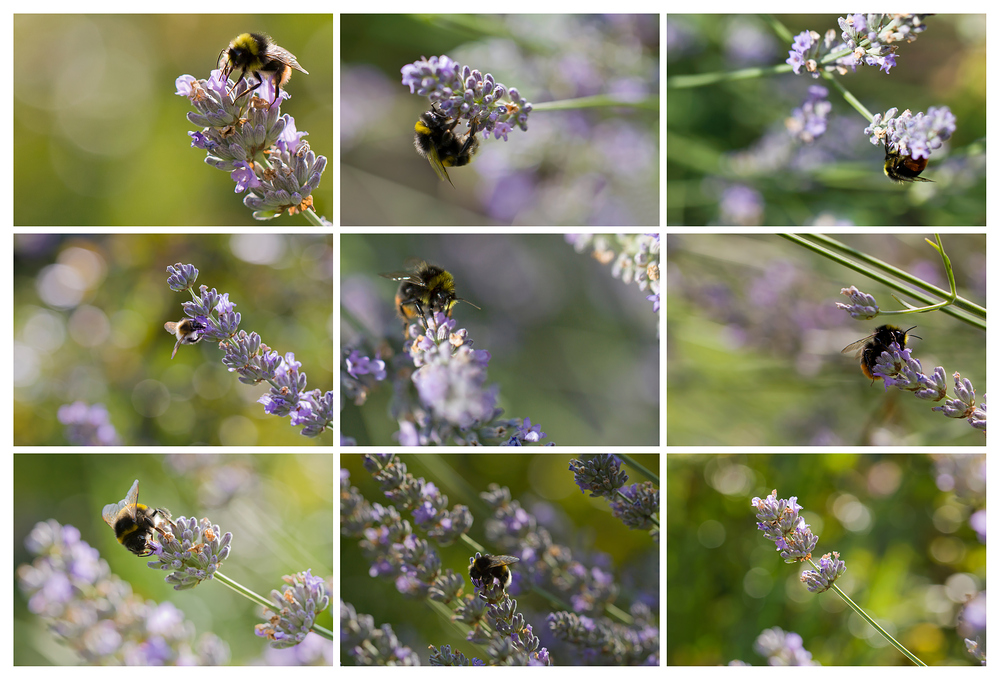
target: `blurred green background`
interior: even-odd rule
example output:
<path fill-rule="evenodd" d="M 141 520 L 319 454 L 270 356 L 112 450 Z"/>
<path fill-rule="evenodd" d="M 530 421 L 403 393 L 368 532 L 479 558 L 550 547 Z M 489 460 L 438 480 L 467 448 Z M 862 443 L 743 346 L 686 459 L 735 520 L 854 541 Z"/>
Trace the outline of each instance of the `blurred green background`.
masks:
<path fill-rule="evenodd" d="M 386 234 L 341 236 L 341 345 L 373 348 L 386 341 L 399 353 L 402 339 L 402 323 L 396 316 L 394 297 L 399 284 L 378 274 L 403 270 L 406 258 L 415 257 L 445 268 L 455 276 L 457 295 L 479 305 L 480 311 L 459 302 L 452 311 L 459 328 L 467 328 L 474 348 L 490 351 L 487 384 L 499 383 L 499 406 L 505 409 L 504 418 L 527 417 L 549 435 L 541 441 L 565 445 L 656 445 L 659 440 L 659 358 L 656 315 L 642 290 L 612 277 L 610 266 L 602 266 L 586 253 L 577 254 L 561 235 Z M 393 445 L 397 424 L 388 414 L 391 386 L 383 382 L 360 408 L 346 401 L 342 413 L 342 432 L 362 445 Z"/>
<path fill-rule="evenodd" d="M 855 320 L 834 305 L 849 302 L 839 291 L 852 285 L 875 296 L 882 310 L 902 310 L 885 286 L 775 235 L 673 234 L 667 238 L 667 443 L 671 445 L 985 445 L 985 435 L 964 422 L 929 411 L 935 404 L 870 381 L 860 372 L 859 360 L 840 351 L 886 322 L 905 329 L 915 325 L 909 345 L 926 374 L 943 365 L 952 399 L 954 371 L 971 380 L 981 400 L 986 391 L 986 333 L 940 312 Z M 948 286 L 940 256 L 918 234 L 835 235 L 831 237 L 947 290 Z M 982 306 L 986 304 L 986 235 L 947 234 L 941 238 L 955 270 L 959 294 Z"/>
<path fill-rule="evenodd" d="M 265 597 L 272 589 L 282 590 L 282 575 L 312 569 L 312 574 L 329 580 L 333 573 L 333 456 L 329 454 L 236 455 L 210 454 L 135 455 L 74 455 L 14 454 L 14 514 L 13 567 L 33 560 L 23 542 L 36 523 L 52 519 L 80 530 L 82 540 L 98 550 L 114 574 L 127 581 L 138 596 L 161 602 L 172 602 L 196 628 L 196 636 L 213 631 L 229 645 L 233 665 L 247 665 L 265 654 L 267 643 L 254 635 L 253 626 L 261 621 L 259 607 L 216 581 L 203 582 L 192 590 L 176 591 L 164 582 L 165 573 L 147 567 L 147 559 L 139 558 L 117 543 L 114 530 L 101 519 L 104 505 L 121 501 L 136 478 L 140 479 L 138 502 L 168 509 L 174 517 L 206 517 L 233 536 L 231 553 L 220 572 Z M 78 660 L 51 637 L 37 618 L 28 611 L 23 593 L 15 587 L 13 637 L 14 665 L 79 664 Z M 317 618 L 317 624 L 332 629 L 333 604 Z"/>
<path fill-rule="evenodd" d="M 493 514 L 479 496 L 492 483 L 508 488 L 513 499 L 551 533 L 553 542 L 569 547 L 574 557 L 590 565 L 597 552 L 610 556 L 610 568 L 622 593 L 615 604 L 627 611 L 631 601 L 642 600 L 658 613 L 660 547 L 646 531 L 630 530 L 611 514 L 607 500 L 581 492 L 568 465 L 570 460 L 580 455 L 552 454 L 419 454 L 398 456 L 413 476 L 426 479 L 447 496 L 449 509 L 458 504 L 467 506 L 475 519 L 468 535 L 484 547 L 488 554 L 504 554 L 486 540 L 485 523 Z M 469 656 L 483 657 L 483 650 L 464 641 L 466 628 L 442 618 L 430 603 L 399 594 L 391 580 L 369 576 L 370 566 L 355 537 L 340 537 L 341 592 L 344 600 L 354 606 L 359 614 L 372 615 L 376 626 L 390 624 L 403 645 L 409 645 L 427 664 L 429 644 L 447 644 Z M 510 591 L 517 602 L 517 612 L 523 614 L 543 644 L 552 645 L 545 616 L 562 608 L 535 592 L 520 592 Z M 350 483 L 371 503 L 390 504 L 369 472 L 364 469 L 362 455 L 340 454 L 340 467 L 350 473 Z M 449 569 L 465 579 L 465 593 L 473 592 L 468 577 L 469 559 L 476 551 L 461 540 L 448 547 L 433 546 L 441 556 L 442 570 Z M 658 477 L 660 471 L 658 455 L 633 455 L 636 461 Z M 647 477 L 625 464 L 629 485 L 646 481 Z M 575 663 L 564 655 L 555 659 L 557 666 Z M 647 600 L 650 595 L 657 596 L 655 603 Z M 350 665 L 349 656 L 341 660 Z M 413 519 L 405 511 L 404 519 Z"/>
<path fill-rule="evenodd" d="M 188 131 L 201 130 L 185 118 L 191 108 L 187 98 L 176 95 L 175 79 L 185 74 L 206 80 L 217 66 L 218 55 L 240 32 L 263 31 L 295 55 L 309 74 L 296 73 L 287 89 L 292 95 L 281 111 L 292 116 L 314 152 L 332 160 L 333 15 L 19 15 L 14 15 L 14 225 L 215 225 L 256 224 L 228 174 L 206 165 L 204 151 L 191 147 Z M 332 220 L 332 181 L 328 170 L 314 196 L 316 212 Z M 284 217 L 276 225 L 305 224 L 302 218 Z"/>
<path fill-rule="evenodd" d="M 440 225 L 545 224 L 638 226 L 659 224 L 660 189 L 659 146 L 660 30 L 657 14 L 347 15 L 341 15 L 341 223 L 345 225 Z M 422 58 L 442 55 L 491 75 L 508 87 L 515 87 L 534 107 L 524 132 L 518 127 L 504 140 L 482 140 L 473 164 L 448 171 L 455 187 L 438 179 L 426 160 L 413 150 L 414 124 L 431 103 L 401 84 L 401 68 Z M 611 93 L 637 103 L 627 106 L 541 111 L 543 103 Z"/>
<path fill-rule="evenodd" d="M 756 666 L 766 663 L 752 648 L 761 631 L 777 626 L 802 636 L 805 648 L 823 665 L 912 665 L 831 591 L 812 595 L 799 580 L 800 573 L 811 565 L 786 564 L 758 528 L 751 498 L 764 497 L 776 488 L 778 498 L 797 496 L 803 518 L 820 538 L 812 558 L 837 550 L 848 567 L 836 584 L 920 659 L 931 666 L 979 664 L 965 652 L 964 638 L 976 632 L 956 623 L 967 597 L 986 591 L 986 547 L 968 523 L 969 514 L 985 508 L 985 455 L 950 455 L 761 454 L 736 456 L 671 454 L 667 456 L 667 665 L 723 665 L 737 659 Z M 951 478 L 957 492 L 939 490 L 935 478 L 945 487 Z"/>
<path fill-rule="evenodd" d="M 807 30 L 840 32 L 836 15 L 667 15 L 667 225 L 711 225 L 986 225 L 986 16 L 943 14 L 926 17 L 927 28 L 912 43 L 901 43 L 889 75 L 869 65 L 835 79 L 875 115 L 892 107 L 926 112 L 929 107 L 948 106 L 957 119 L 957 130 L 943 148 L 934 151 L 924 175 L 936 183 L 896 185 L 883 175 L 884 149 L 872 145 L 863 130 L 870 124 L 829 81 L 795 73 L 767 74 L 688 88 L 670 87 L 671 77 L 783 66 L 791 46 L 768 22 L 777 21 L 794 35 Z M 809 87 L 826 87 L 832 107 L 826 133 L 808 147 L 792 142 L 784 122 L 806 98 Z"/>
<path fill-rule="evenodd" d="M 67 445 L 57 414 L 59 406 L 77 401 L 105 404 L 124 445 L 260 445 L 309 446 L 332 443 L 332 434 L 326 431 L 317 438 L 304 437 L 283 418 L 267 415 L 257 399 L 268 391 L 266 385 L 245 385 L 220 362 L 223 354 L 213 342 L 180 347 L 171 361 L 175 338 L 164 330 L 163 323 L 183 318 L 182 302 L 192 300 L 189 293 L 175 293 L 168 289 L 166 267 L 178 262 L 193 264 L 201 272 L 196 283 L 229 295 L 241 317 L 241 330 L 258 332 L 264 343 L 283 356 L 292 351 L 308 377 L 308 389 L 332 390 L 332 237 L 322 235 L 252 234 L 223 235 L 135 234 L 82 235 L 24 234 L 14 235 L 14 445 Z"/>

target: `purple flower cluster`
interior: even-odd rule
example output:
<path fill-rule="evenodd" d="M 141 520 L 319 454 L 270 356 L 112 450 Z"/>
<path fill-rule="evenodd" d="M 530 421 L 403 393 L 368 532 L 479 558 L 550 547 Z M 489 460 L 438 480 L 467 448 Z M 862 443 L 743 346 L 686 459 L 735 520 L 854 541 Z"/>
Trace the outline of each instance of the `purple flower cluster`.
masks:
<path fill-rule="evenodd" d="M 777 550 L 786 563 L 809 560 L 818 540 L 799 513 L 802 508 L 797 502 L 797 496 L 786 499 L 778 499 L 776 489 L 764 499 L 757 497 L 752 499 L 752 505 L 757 511 L 758 527 L 767 539 L 774 542 Z"/>
<path fill-rule="evenodd" d="M 653 313 L 659 312 L 660 277 L 660 240 L 658 232 L 651 234 L 629 234 L 610 236 L 595 234 L 569 234 L 565 236 L 567 242 L 572 245 L 577 253 L 582 253 L 589 248 L 593 249 L 592 256 L 603 264 L 612 264 L 612 276 L 623 281 L 627 285 L 634 282 L 640 291 L 649 293 L 645 298 L 653 304 Z"/>
<path fill-rule="evenodd" d="M 60 406 L 57 412 L 58 421 L 66 426 L 65 433 L 67 439 L 71 444 L 83 446 L 121 446 L 121 441 L 114 426 L 111 422 L 107 408 L 102 404 L 89 405 L 82 401 L 78 401 L 71 404 Z"/>
<path fill-rule="evenodd" d="M 846 311 L 850 314 L 852 318 L 866 320 L 873 318 L 879 314 L 879 308 L 877 302 L 874 297 L 861 291 L 854 286 L 840 289 L 841 294 L 849 297 L 852 304 L 836 303 L 837 307 Z"/>
<path fill-rule="evenodd" d="M 793 110 L 791 116 L 784 122 L 790 134 L 807 144 L 811 143 L 824 134 L 827 128 L 827 117 L 832 109 L 832 104 L 827 100 L 828 90 L 822 86 L 812 85 L 808 90 L 808 96 L 801 106 Z"/>
<path fill-rule="evenodd" d="M 443 55 L 422 59 L 401 68 L 402 84 L 410 88 L 410 93 L 427 98 L 433 105 L 437 105 L 446 115 L 461 120 L 471 121 L 476 120 L 477 129 L 507 142 L 507 135 L 517 126 L 523 131 L 527 131 L 527 118 L 532 109 L 531 103 L 521 96 L 516 88 L 507 88 L 504 84 L 496 82 L 491 73 L 484 74 L 467 66 L 463 66 Z"/>
<path fill-rule="evenodd" d="M 285 213 L 291 215 L 302 212 L 316 225 L 326 223 L 313 210 L 312 192 L 318 188 L 328 160 L 311 151 L 303 137 L 309 133 L 297 131 L 292 116 L 280 112 L 281 102 L 291 96 L 283 89 L 273 104 L 268 105 L 274 95 L 272 82 L 268 79 L 248 98 L 238 96 L 249 86 L 245 79 L 237 86 L 234 99 L 229 96 L 230 86 L 222 77 L 220 70 L 215 69 L 209 80 L 198 80 L 186 74 L 176 79 L 176 94 L 188 98 L 194 110 L 187 114 L 188 121 L 203 128 L 200 132 L 189 132 L 193 146 L 207 152 L 206 163 L 218 169 L 230 172 L 237 193 L 247 192 L 243 205 L 254 210 L 253 217 L 259 220 L 268 220 Z"/>
<path fill-rule="evenodd" d="M 419 666 L 420 662 L 418 655 L 410 648 L 401 644 L 388 623 L 375 628 L 373 616 L 363 614 L 359 615 L 351 604 L 341 600 L 340 617 L 341 643 L 347 654 L 359 665 L 372 666 Z"/>
<path fill-rule="evenodd" d="M 811 653 L 804 648 L 801 636 L 796 633 L 786 632 L 779 627 L 774 627 L 761 632 L 754 644 L 754 650 L 768 659 L 768 664 L 772 666 L 798 666 L 821 665 L 813 660 Z"/>
<path fill-rule="evenodd" d="M 872 122 L 864 131 L 873 145 L 887 144 L 890 150 L 915 159 L 929 158 L 932 150 L 941 147 L 943 142 L 951 137 L 956 129 L 956 119 L 948 107 L 930 107 L 926 113 L 920 112 L 914 115 L 907 109 L 897 116 L 898 108 L 892 107 L 885 114 L 879 113 L 874 115 Z"/>
<path fill-rule="evenodd" d="M 815 31 L 805 31 L 795 37 L 786 63 L 792 66 L 795 73 L 800 74 L 803 67 L 814 78 L 818 78 L 824 69 L 844 75 L 848 69 L 855 71 L 858 65 L 876 66 L 887 73 L 896 63 L 897 43 L 902 41 L 911 42 L 916 39 L 916 34 L 925 30 L 923 15 L 879 14 L 853 14 L 838 18 L 842 42 L 837 42 L 836 30 L 830 29 L 826 32 L 821 43 L 819 34 Z"/>
<path fill-rule="evenodd" d="M 459 445 L 488 444 L 506 446 L 518 446 L 539 441 L 546 436 L 538 424 L 532 425 L 530 419 L 500 419 L 503 409 L 496 406 L 499 389 L 497 384 L 486 386 L 489 351 L 472 349 L 473 342 L 466 329 L 456 329 L 457 321 L 436 312 L 426 319 L 426 328 L 422 317 L 408 327 L 406 351 L 417 371 L 398 371 L 398 378 L 408 380 L 416 389 L 416 400 L 412 399 L 406 389 L 396 389 L 392 409 L 400 428 L 396 436 L 402 446 L 420 446 L 450 442 Z"/>
<path fill-rule="evenodd" d="M 287 575 L 282 578 L 288 585 L 282 586 L 282 592 L 271 589 L 270 598 L 275 606 L 270 609 L 264 609 L 263 614 L 269 622 L 255 625 L 255 634 L 271 641 L 269 646 L 279 649 L 296 646 L 305 640 L 314 624 L 316 616 L 325 610 L 330 604 L 330 598 L 326 584 L 321 577 L 313 576 L 310 569 L 293 575 Z"/>
<path fill-rule="evenodd" d="M 807 585 L 807 589 L 811 592 L 823 592 L 829 589 L 833 584 L 846 570 L 846 565 L 839 559 L 840 555 L 837 551 L 823 555 L 819 562 L 818 571 L 806 570 L 800 576 L 800 580 Z"/>
<path fill-rule="evenodd" d="M 168 520 L 169 530 L 159 536 L 153 544 L 156 558 L 146 564 L 151 568 L 172 572 L 164 579 L 176 590 L 192 589 L 203 581 L 212 579 L 231 551 L 232 533 L 222 533 L 218 525 L 214 525 L 206 518 L 201 519 L 181 517 L 173 521 Z"/>
<path fill-rule="evenodd" d="M 228 293 L 221 294 L 202 285 L 196 295 L 193 289 L 199 273 L 193 265 L 177 263 L 167 268 L 169 286 L 173 292 L 189 291 L 193 300 L 182 304 L 185 315 L 199 322 L 203 329 L 199 334 L 205 339 L 217 342 L 225 352 L 222 361 L 229 371 L 236 372 L 241 383 L 254 385 L 266 380 L 271 386 L 269 392 L 258 399 L 267 413 L 281 417 L 289 416 L 292 427 L 302 427 L 301 435 L 315 438 L 333 424 L 333 391 L 322 392 L 318 389 L 306 390 L 307 378 L 291 351 L 283 357 L 264 344 L 257 333 L 240 330 L 241 314 L 234 311 L 235 303 L 230 302 Z"/>
<path fill-rule="evenodd" d="M 222 665 L 228 663 L 230 657 L 228 645 L 210 632 L 194 640 L 194 627 L 172 603 L 156 604 L 132 593 L 129 584 L 112 575 L 106 562 L 100 558 L 97 550 L 80 540 L 80 532 L 75 527 L 50 520 L 36 525 L 25 541 L 27 550 L 38 557 L 30 564 L 21 564 L 17 570 L 18 585 L 28 598 L 28 609 L 46 624 L 50 632 L 77 655 L 80 663 L 91 665 Z"/>

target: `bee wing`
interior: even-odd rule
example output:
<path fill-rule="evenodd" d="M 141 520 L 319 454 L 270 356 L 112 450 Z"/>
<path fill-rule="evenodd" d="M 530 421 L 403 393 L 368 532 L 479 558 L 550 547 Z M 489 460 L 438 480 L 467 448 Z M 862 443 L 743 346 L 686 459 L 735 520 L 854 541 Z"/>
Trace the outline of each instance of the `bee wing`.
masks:
<path fill-rule="evenodd" d="M 454 185 L 449 176 L 446 169 L 441 160 L 435 148 L 431 148 L 427 154 L 427 158 L 431 166 L 434 170 L 441 180 L 447 180 L 454 188 Z"/>
<path fill-rule="evenodd" d="M 841 351 L 842 354 L 846 354 L 855 351 L 855 358 L 859 358 L 864 349 L 866 344 L 874 337 L 874 333 L 850 344 Z"/>
<path fill-rule="evenodd" d="M 271 45 L 267 50 L 266 55 L 284 64 L 301 72 L 308 74 L 308 71 L 301 67 L 297 61 L 296 57 L 287 50 L 277 45 Z"/>
<path fill-rule="evenodd" d="M 113 528 L 119 515 L 124 511 L 134 518 L 136 509 L 138 490 L 138 480 L 135 480 L 126 497 L 121 501 L 104 506 L 102 513 L 103 520 Z"/>
<path fill-rule="evenodd" d="M 519 558 L 505 555 L 499 555 L 495 556 L 488 556 L 489 562 L 489 566 L 492 567 L 507 565 L 515 563 L 520 561 Z"/>
<path fill-rule="evenodd" d="M 164 325 L 165 330 L 171 334 L 175 334 L 178 323 L 174 322 L 166 322 Z"/>

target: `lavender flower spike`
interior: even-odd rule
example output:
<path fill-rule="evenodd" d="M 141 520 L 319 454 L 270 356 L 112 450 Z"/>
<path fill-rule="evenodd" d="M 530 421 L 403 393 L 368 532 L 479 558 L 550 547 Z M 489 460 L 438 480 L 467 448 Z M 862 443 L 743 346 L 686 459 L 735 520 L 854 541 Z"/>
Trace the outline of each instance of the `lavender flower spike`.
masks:
<path fill-rule="evenodd" d="M 846 570 L 846 564 L 839 559 L 840 556 L 838 552 L 824 554 L 819 563 L 819 571 L 807 570 L 801 574 L 800 579 L 807 587 L 810 592 L 823 592 L 829 589 L 834 583 Z"/>

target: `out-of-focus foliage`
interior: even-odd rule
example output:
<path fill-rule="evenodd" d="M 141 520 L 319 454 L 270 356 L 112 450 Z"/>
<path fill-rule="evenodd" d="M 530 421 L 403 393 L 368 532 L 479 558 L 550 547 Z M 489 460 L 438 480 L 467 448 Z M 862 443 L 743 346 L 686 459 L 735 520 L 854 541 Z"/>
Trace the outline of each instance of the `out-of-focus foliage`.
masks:
<path fill-rule="evenodd" d="M 224 353 L 210 341 L 178 348 L 176 359 L 170 360 L 175 338 L 164 331 L 164 323 L 183 318 L 182 303 L 191 300 L 190 293 L 175 293 L 168 289 L 166 267 L 178 262 L 194 265 L 201 271 L 196 286 L 205 285 L 229 296 L 242 318 L 240 329 L 259 333 L 264 343 L 283 356 L 292 351 L 308 378 L 308 389 L 332 390 L 332 237 L 281 234 L 183 235 L 174 234 L 36 235 L 23 234 L 14 236 L 14 444 L 19 445 L 67 445 L 64 428 L 56 419 L 59 406 L 79 401 L 104 404 L 124 445 L 330 445 L 330 431 L 315 439 L 302 436 L 289 419 L 266 415 L 257 399 L 267 391 L 268 385 L 243 385 L 220 361 Z"/>
<path fill-rule="evenodd" d="M 979 634 L 969 627 L 962 607 L 976 595 L 986 596 L 986 548 L 968 522 L 971 513 L 985 508 L 985 454 L 886 455 L 808 454 L 697 456 L 674 454 L 667 457 L 667 663 L 671 665 L 716 665 L 738 660 L 758 666 L 766 663 L 752 648 L 762 630 L 776 626 L 801 634 L 806 649 L 823 665 L 910 665 L 909 661 L 848 607 L 834 591 L 810 594 L 798 577 L 810 565 L 786 564 L 757 527 L 751 499 L 777 490 L 779 497 L 797 496 L 802 515 L 819 539 L 813 558 L 837 550 L 848 567 L 836 584 L 927 665 L 977 665 L 966 652 L 963 638 Z"/>
<path fill-rule="evenodd" d="M 923 176 L 936 182 L 899 186 L 883 176 L 884 149 L 872 145 L 863 130 L 870 124 L 829 81 L 787 71 L 772 75 L 770 68 L 785 67 L 792 40 L 783 38 L 775 27 L 782 26 L 792 36 L 811 29 L 822 35 L 831 28 L 841 40 L 836 15 L 781 15 L 769 21 L 756 15 L 715 14 L 667 16 L 667 224 L 681 226 L 728 225 L 986 225 L 986 16 L 941 14 L 925 18 L 926 28 L 913 43 L 899 43 L 894 66 L 888 75 L 874 67 L 861 67 L 835 79 L 873 115 L 894 108 L 925 112 L 932 106 L 948 106 L 957 119 L 957 130 L 944 148 L 934 152 Z M 826 132 L 809 146 L 793 142 L 785 122 L 807 98 L 807 90 L 816 84 L 827 88 L 832 106 Z M 671 87 L 671 77 L 737 72 L 756 68 L 764 73 L 692 87 Z"/>
<path fill-rule="evenodd" d="M 834 305 L 848 301 L 839 290 L 853 285 L 875 296 L 882 310 L 902 309 L 883 285 L 777 236 L 672 234 L 667 238 L 667 442 L 673 445 L 862 445 L 866 444 L 983 445 L 986 437 L 963 420 L 947 418 L 930 410 L 936 404 L 870 381 L 861 373 L 858 360 L 840 350 L 888 322 L 922 337 L 907 343 L 927 374 L 943 365 L 953 397 L 951 374 L 957 371 L 974 383 L 979 403 L 986 392 L 986 334 L 940 312 L 855 320 Z M 832 237 L 942 288 L 949 288 L 940 258 L 921 235 L 840 235 Z M 954 268 L 960 295 L 986 306 L 986 237 L 982 235 L 943 235 L 943 242 Z"/>
<path fill-rule="evenodd" d="M 474 342 L 473 349 L 489 351 L 488 384 L 497 383 L 504 418 L 529 418 L 549 435 L 541 443 L 554 442 L 559 445 L 654 445 L 659 441 L 659 354 L 656 334 L 657 316 L 641 290 L 612 277 L 611 268 L 575 251 L 562 235 L 345 235 L 341 237 L 341 344 L 354 347 L 366 343 L 370 349 L 385 341 L 398 353 L 402 342 L 402 323 L 396 316 L 394 297 L 398 284 L 378 274 L 403 270 L 406 258 L 419 258 L 453 273 L 457 295 L 479 305 L 480 310 L 459 302 L 451 314 Z M 357 439 L 359 445 L 393 445 L 398 426 L 388 413 L 391 386 L 387 381 L 379 384 L 363 407 L 346 402 L 342 414 L 342 433 Z"/>
<path fill-rule="evenodd" d="M 212 631 L 229 645 L 233 665 L 247 665 L 262 658 L 277 659 L 265 640 L 254 635 L 253 625 L 262 622 L 260 607 L 216 581 L 206 581 L 191 590 L 177 591 L 163 581 L 166 573 L 146 567 L 147 560 L 133 555 L 116 541 L 115 532 L 101 519 L 103 505 L 121 500 L 135 479 L 140 479 L 138 502 L 168 509 L 174 517 L 208 517 L 224 531 L 233 533 L 232 550 L 221 572 L 265 597 L 272 588 L 281 591 L 282 576 L 311 568 L 313 575 L 329 579 L 333 574 L 333 456 L 328 454 L 232 455 L 204 454 L 183 455 L 99 454 L 78 455 L 16 454 L 13 461 L 13 565 L 32 561 L 23 543 L 35 524 L 50 519 L 78 528 L 82 539 L 101 554 L 113 574 L 127 581 L 138 596 L 175 605 L 200 634 Z M 14 591 L 13 655 L 14 665 L 69 665 L 81 663 L 39 625 L 39 619 L 30 613 L 19 590 Z M 316 623 L 331 630 L 334 605 L 318 616 Z"/>
<path fill-rule="evenodd" d="M 192 147 L 188 132 L 201 130 L 185 118 L 191 107 L 187 99 L 176 95 L 175 79 L 184 74 L 206 79 L 217 66 L 218 55 L 239 33 L 265 31 L 281 46 L 294 53 L 309 75 L 296 72 L 287 89 L 293 97 L 282 105 L 282 113 L 291 115 L 314 151 L 332 160 L 333 136 L 332 15 L 95 14 L 91 15 L 14 15 L 13 48 L 14 223 L 18 225 L 124 225 L 213 225 L 256 224 L 229 174 L 205 165 L 205 152 Z M 333 186 L 329 170 L 314 195 L 316 213 L 333 220 Z M 283 217 L 275 225 L 304 224 L 303 219 Z"/>

